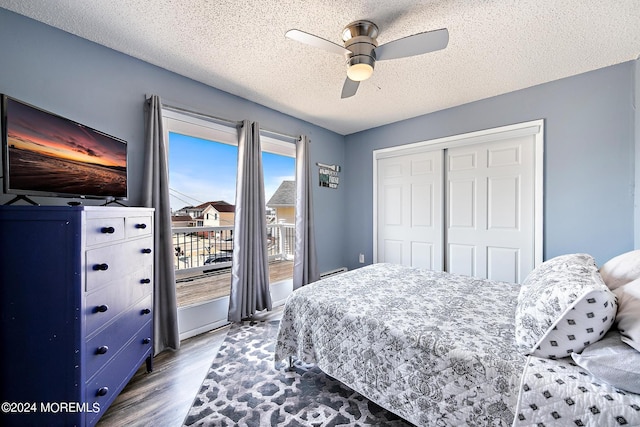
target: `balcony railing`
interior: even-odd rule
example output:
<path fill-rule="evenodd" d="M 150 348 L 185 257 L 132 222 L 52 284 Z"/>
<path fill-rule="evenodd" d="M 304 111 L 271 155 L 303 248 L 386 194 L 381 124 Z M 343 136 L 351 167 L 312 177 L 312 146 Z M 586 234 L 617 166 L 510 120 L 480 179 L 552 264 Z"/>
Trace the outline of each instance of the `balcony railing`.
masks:
<path fill-rule="evenodd" d="M 195 273 L 231 267 L 233 252 L 233 227 L 228 226 L 224 227 L 180 227 L 172 228 L 173 240 L 173 245 L 175 253 L 174 266 L 177 274 Z M 292 260 L 293 256 L 295 240 L 295 229 L 293 224 L 269 224 L 267 228 L 267 245 L 269 261 L 278 260 Z"/>

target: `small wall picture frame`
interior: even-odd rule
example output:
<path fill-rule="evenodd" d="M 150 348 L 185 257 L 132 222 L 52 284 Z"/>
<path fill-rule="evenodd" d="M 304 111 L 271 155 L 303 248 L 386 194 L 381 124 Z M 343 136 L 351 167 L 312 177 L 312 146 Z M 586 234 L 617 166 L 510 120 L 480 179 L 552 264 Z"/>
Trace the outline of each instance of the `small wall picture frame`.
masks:
<path fill-rule="evenodd" d="M 334 189 L 337 189 L 340 181 L 339 172 L 341 171 L 341 167 L 338 165 L 332 165 L 321 163 L 315 163 L 319 168 L 319 186 L 322 187 Z"/>

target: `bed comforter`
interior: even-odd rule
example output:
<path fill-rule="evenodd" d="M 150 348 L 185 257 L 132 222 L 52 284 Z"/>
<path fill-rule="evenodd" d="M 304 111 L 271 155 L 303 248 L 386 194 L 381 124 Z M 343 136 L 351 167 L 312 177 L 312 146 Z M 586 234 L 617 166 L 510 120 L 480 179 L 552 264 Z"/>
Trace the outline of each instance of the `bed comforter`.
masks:
<path fill-rule="evenodd" d="M 575 363 L 571 357 L 554 360 L 530 356 L 523 372 L 519 398 L 514 427 L 544 427 L 586 426 L 593 427 L 640 426 L 640 395 L 620 390 L 597 379 Z"/>
<path fill-rule="evenodd" d="M 290 296 L 285 306 L 275 349 L 275 360 L 282 361 L 293 355 L 309 363 L 315 363 L 325 372 L 381 406 L 417 425 L 497 425 L 510 426 L 514 420 L 521 374 L 528 359 L 516 351 L 514 336 L 514 317 L 519 289 L 516 285 L 388 264 L 375 264 L 357 270 L 331 277 L 299 289 Z"/>

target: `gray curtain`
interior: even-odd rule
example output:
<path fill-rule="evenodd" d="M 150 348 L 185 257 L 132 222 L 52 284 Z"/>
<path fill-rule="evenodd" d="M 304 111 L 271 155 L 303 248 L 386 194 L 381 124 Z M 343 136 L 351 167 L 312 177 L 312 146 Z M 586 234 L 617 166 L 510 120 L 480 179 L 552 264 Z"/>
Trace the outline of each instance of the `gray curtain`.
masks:
<path fill-rule="evenodd" d="M 168 165 L 168 149 L 163 128 L 161 102 L 158 96 L 154 95 L 145 103 L 145 136 L 142 199 L 143 206 L 155 208 L 154 232 L 155 230 L 154 252 L 154 355 L 168 348 L 178 349 L 180 345 L 177 315 L 177 310 L 171 222 L 171 214 L 169 196 Z"/>
<path fill-rule="evenodd" d="M 258 311 L 266 309 L 271 310 L 272 306 L 269 285 L 268 258 L 266 236 L 266 214 L 260 133 L 258 123 L 245 120 L 239 133 L 237 178 L 233 248 L 232 275 L 228 319 L 232 322 L 237 322 L 250 317 Z"/>
<path fill-rule="evenodd" d="M 319 279 L 314 231 L 312 196 L 312 185 L 309 149 L 310 141 L 304 134 L 296 144 L 296 196 L 295 219 L 295 240 L 293 282 L 293 290 Z"/>

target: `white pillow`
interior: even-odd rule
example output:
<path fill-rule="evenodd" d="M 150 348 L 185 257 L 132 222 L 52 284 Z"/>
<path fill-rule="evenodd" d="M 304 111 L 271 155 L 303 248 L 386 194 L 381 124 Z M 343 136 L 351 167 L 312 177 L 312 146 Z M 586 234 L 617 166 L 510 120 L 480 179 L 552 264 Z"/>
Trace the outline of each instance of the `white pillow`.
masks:
<path fill-rule="evenodd" d="M 606 285 L 612 290 L 632 281 L 640 278 L 640 250 L 634 250 L 617 256 L 611 259 L 601 266 L 600 273 Z"/>
<path fill-rule="evenodd" d="M 516 343 L 522 354 L 554 359 L 568 357 L 574 352 L 580 352 L 584 347 L 601 339 L 615 321 L 616 310 L 615 295 L 607 288 L 598 272 L 594 258 L 587 254 L 572 254 L 557 257 L 545 262 L 530 273 L 523 283 L 516 308 L 515 329 Z"/>
<path fill-rule="evenodd" d="M 619 389 L 635 393 L 640 393 L 640 353 L 633 348 L 621 341 L 620 333 L 612 330 L 601 340 L 586 347 L 581 354 L 573 353 L 571 356 L 576 363 L 596 378 Z"/>
<path fill-rule="evenodd" d="M 616 318 L 617 327 L 622 337 L 622 341 L 640 351 L 640 279 L 637 279 L 616 289 L 612 292 L 618 297 L 618 310 Z"/>

